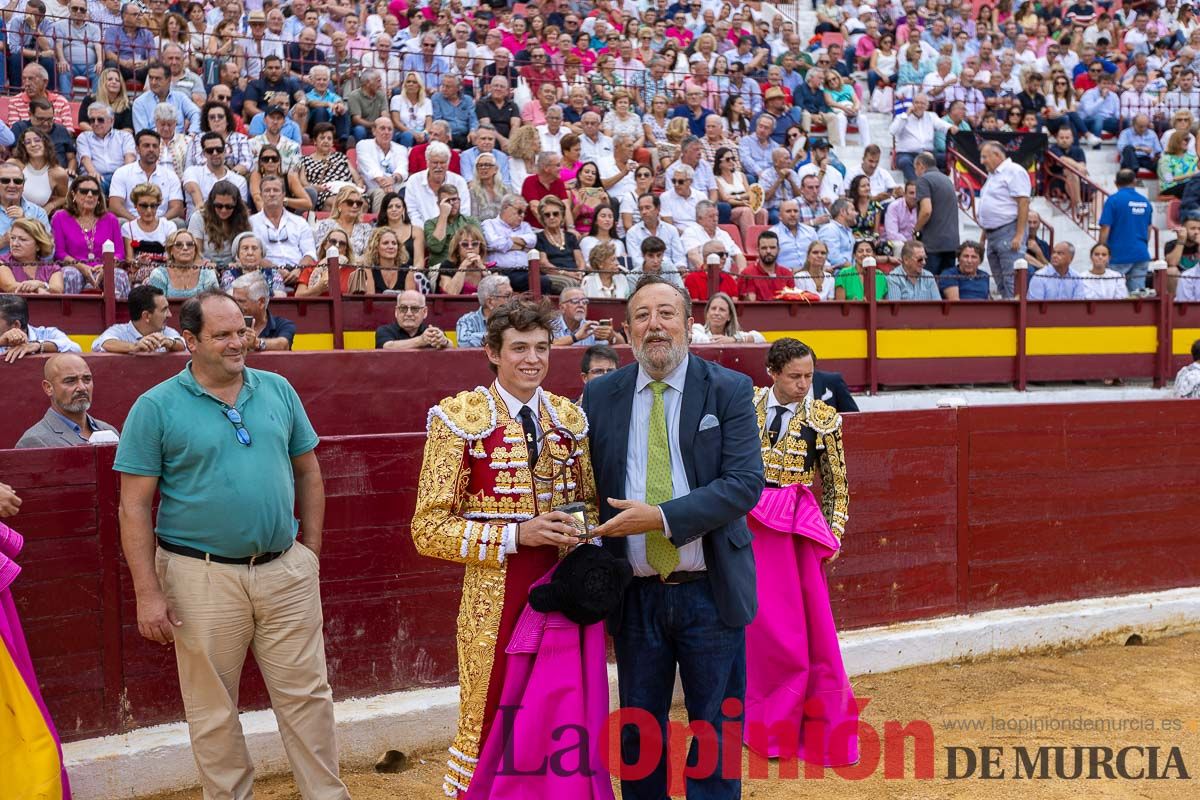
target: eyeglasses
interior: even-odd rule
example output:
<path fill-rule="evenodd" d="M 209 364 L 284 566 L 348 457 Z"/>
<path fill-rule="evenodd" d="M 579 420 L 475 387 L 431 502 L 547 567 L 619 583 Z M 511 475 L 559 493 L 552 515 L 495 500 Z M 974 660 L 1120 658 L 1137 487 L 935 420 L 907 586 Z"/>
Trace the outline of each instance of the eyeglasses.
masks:
<path fill-rule="evenodd" d="M 587 298 L 572 298 L 574 299 L 563 300 L 562 304 L 587 306 L 590 305 L 590 300 Z"/>
<path fill-rule="evenodd" d="M 277 231 L 272 229 L 268 229 L 268 243 L 283 243 L 288 241 L 288 232 L 286 228 L 281 231 Z"/>
<path fill-rule="evenodd" d="M 679 178 L 671 180 L 674 185 L 682 185 L 690 182 L 691 178 Z"/>
<path fill-rule="evenodd" d="M 137 203 L 137 208 L 146 210 L 157 209 L 160 204 L 151 202 L 149 203 Z M 1 178 L 0 182 L 2 182 Z"/>
<path fill-rule="evenodd" d="M 461 247 L 474 249 L 479 247 L 481 243 L 478 241 L 462 241 L 460 244 Z"/>
<path fill-rule="evenodd" d="M 417 314 L 426 309 L 426 306 L 422 305 L 418 306 L 402 305 L 397 304 L 396 309 L 398 313 L 405 314 Z"/>
<path fill-rule="evenodd" d="M 96 188 L 80 188 L 76 190 L 76 195 L 91 196 L 100 196 L 100 190 Z"/>
<path fill-rule="evenodd" d="M 226 151 L 224 147 L 208 147 L 203 149 L 204 154 L 222 154 Z"/>
<path fill-rule="evenodd" d="M 89 122 L 94 125 L 101 124 L 108 121 L 108 117 L 101 117 L 93 118 L 89 117 Z"/>
<path fill-rule="evenodd" d="M 232 203 L 219 203 L 213 202 L 213 208 L 219 210 L 227 210 L 231 211 L 236 208 L 236 204 Z"/>
<path fill-rule="evenodd" d="M 348 199 L 343 201 L 343 205 L 347 205 L 353 208 L 357 208 L 362 207 L 364 201 L 361 199 Z"/>
<path fill-rule="evenodd" d="M 279 156 L 272 156 L 269 155 L 265 156 L 260 156 L 260 163 L 277 163 L 281 160 Z"/>
<path fill-rule="evenodd" d="M 178 241 L 173 244 L 173 248 L 195 248 L 196 244 L 192 241 Z"/>
<path fill-rule="evenodd" d="M 615 371 L 615 368 L 603 367 L 598 368 L 593 368 L 588 370 L 586 374 L 590 377 L 598 377 Z"/>
<path fill-rule="evenodd" d="M 236 437 L 238 442 L 245 446 L 251 446 L 251 436 L 248 430 L 244 427 L 242 415 L 234 408 L 224 408 L 224 415 L 234 427 Z"/>
<path fill-rule="evenodd" d="M 22 177 L 18 178 L 0 177 L 0 185 L 22 185 L 25 183 L 25 179 Z"/>

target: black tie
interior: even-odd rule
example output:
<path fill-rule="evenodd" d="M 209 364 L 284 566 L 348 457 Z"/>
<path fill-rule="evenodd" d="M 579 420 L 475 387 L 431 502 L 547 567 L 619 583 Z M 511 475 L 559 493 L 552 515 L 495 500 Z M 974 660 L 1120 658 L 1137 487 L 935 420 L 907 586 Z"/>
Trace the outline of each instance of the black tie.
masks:
<path fill-rule="evenodd" d="M 527 445 L 529 467 L 532 469 L 536 464 L 538 456 L 537 443 L 537 431 L 533 416 L 532 410 L 527 406 L 522 406 L 519 415 L 524 432 Z"/>
<path fill-rule="evenodd" d="M 781 432 L 783 417 L 786 409 L 780 405 L 773 407 L 774 415 L 768 429 L 768 433 L 769 441 L 772 447 L 776 444 Z"/>

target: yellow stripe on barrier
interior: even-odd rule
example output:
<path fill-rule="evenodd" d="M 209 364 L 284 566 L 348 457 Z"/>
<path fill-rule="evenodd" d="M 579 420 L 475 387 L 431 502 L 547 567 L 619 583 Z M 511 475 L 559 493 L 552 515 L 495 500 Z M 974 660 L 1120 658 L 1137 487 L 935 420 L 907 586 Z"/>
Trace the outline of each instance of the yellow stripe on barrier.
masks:
<path fill-rule="evenodd" d="M 1173 355 L 1190 355 L 1193 342 L 1200 338 L 1200 328 L 1177 328 L 1172 331 L 1173 335 L 1172 350 Z"/>
<path fill-rule="evenodd" d="M 98 334 L 95 335 L 91 334 L 68 334 L 68 338 L 80 346 L 84 354 L 91 352 L 91 347 L 94 340 L 98 338 Z"/>
<path fill-rule="evenodd" d="M 344 347 L 348 350 L 373 350 L 375 347 L 375 333 L 372 331 L 346 331 L 344 334 Z"/>
<path fill-rule="evenodd" d="M 1157 329 L 1153 326 L 1119 326 L 1065 327 L 1031 327 L 1027 329 L 1027 355 L 1034 356 L 1067 355 L 1103 355 L 1156 353 L 1157 349 Z"/>
<path fill-rule="evenodd" d="M 922 329 L 878 330 L 878 354 L 880 359 L 952 358 L 977 357 L 1016 357 L 1016 329 L 1002 328 L 984 328 L 980 329 Z"/>
<path fill-rule="evenodd" d="M 293 342 L 293 351 L 308 351 L 333 350 L 333 335 L 330 333 L 299 333 L 295 335 Z"/>
<path fill-rule="evenodd" d="M 798 339 L 811 347 L 821 360 L 830 359 L 865 359 L 867 355 L 867 330 L 843 330 L 761 331 L 768 342 L 773 342 L 781 338 L 790 337 Z"/>

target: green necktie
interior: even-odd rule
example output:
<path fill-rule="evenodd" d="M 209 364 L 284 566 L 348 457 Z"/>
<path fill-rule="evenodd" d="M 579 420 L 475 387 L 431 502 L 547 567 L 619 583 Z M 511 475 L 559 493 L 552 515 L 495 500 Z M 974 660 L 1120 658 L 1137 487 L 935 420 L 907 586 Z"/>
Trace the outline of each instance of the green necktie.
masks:
<path fill-rule="evenodd" d="M 647 466 L 645 490 L 645 502 L 652 505 L 659 505 L 673 499 L 673 489 L 669 443 L 663 394 L 668 387 L 664 382 L 654 381 L 648 385 L 654 394 L 649 419 L 647 442 Z M 679 552 L 661 529 L 646 532 L 645 538 L 646 558 L 650 566 L 664 578 L 676 569 L 679 563 Z"/>

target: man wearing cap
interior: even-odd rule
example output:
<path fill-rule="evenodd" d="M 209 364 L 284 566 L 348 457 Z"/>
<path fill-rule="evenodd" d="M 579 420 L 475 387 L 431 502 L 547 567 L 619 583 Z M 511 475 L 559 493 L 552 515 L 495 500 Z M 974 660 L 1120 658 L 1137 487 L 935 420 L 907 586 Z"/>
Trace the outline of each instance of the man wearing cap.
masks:
<path fill-rule="evenodd" d="M 786 132 L 792 125 L 803 125 L 803 116 L 800 108 L 796 106 L 789 106 L 784 91 L 779 87 L 771 86 L 764 92 L 764 102 L 765 106 L 764 115 L 770 115 L 774 121 L 774 127 L 770 137 L 776 145 L 786 145 Z M 798 91 L 803 91 L 806 86 L 802 85 Z M 757 127 L 757 118 L 754 123 Z"/>
<path fill-rule="evenodd" d="M 283 42 L 273 34 L 269 33 L 267 29 L 265 13 L 261 10 L 250 11 L 247 18 L 251 34 L 241 42 L 245 50 L 246 62 L 245 71 L 248 78 L 253 81 L 260 77 L 264 66 L 264 59 L 271 54 L 283 59 Z"/>
<path fill-rule="evenodd" d="M 816 176 L 820 181 L 819 196 L 823 203 L 830 204 L 844 194 L 843 174 L 832 164 L 830 157 L 830 143 L 824 137 L 813 137 L 809 140 L 810 156 L 808 162 L 803 164 L 796 169 L 796 173 L 801 182 L 804 177 L 811 175 Z"/>

